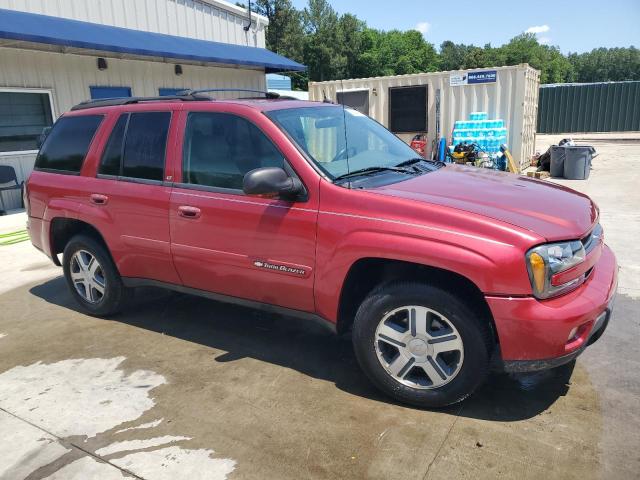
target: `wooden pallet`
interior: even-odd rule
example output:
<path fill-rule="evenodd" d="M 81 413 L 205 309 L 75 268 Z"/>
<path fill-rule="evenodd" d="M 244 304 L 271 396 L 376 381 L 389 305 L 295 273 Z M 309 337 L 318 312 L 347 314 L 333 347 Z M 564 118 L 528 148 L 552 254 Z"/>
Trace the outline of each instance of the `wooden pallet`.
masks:
<path fill-rule="evenodd" d="M 527 171 L 526 174 L 529 177 L 541 179 L 545 179 L 550 177 L 550 173 L 546 171 L 540 171 L 540 172 L 533 170 L 535 171 Z"/>

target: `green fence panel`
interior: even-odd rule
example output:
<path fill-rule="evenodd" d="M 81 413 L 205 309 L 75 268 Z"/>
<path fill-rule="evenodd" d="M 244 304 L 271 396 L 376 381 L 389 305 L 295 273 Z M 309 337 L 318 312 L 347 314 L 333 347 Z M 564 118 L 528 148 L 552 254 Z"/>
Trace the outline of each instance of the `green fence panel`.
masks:
<path fill-rule="evenodd" d="M 537 125 L 537 133 L 607 132 L 628 131 L 640 131 L 640 81 L 599 83 L 542 85 L 540 89 Z"/>

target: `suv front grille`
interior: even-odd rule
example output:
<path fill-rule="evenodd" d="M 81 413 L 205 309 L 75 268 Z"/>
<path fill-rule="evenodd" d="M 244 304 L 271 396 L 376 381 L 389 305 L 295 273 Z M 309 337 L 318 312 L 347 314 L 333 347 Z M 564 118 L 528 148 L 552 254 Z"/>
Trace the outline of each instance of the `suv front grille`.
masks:
<path fill-rule="evenodd" d="M 603 230 L 599 222 L 588 235 L 581 239 L 581 241 L 587 254 L 600 243 L 603 235 Z"/>

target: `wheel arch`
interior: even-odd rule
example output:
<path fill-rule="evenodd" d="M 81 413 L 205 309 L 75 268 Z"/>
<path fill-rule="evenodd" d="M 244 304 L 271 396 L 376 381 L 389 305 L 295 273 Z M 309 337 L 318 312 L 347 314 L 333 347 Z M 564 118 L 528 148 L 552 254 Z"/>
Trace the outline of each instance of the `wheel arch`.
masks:
<path fill-rule="evenodd" d="M 492 314 L 482 292 L 474 282 L 459 273 L 437 267 L 405 261 L 386 258 L 365 257 L 359 259 L 352 264 L 347 273 L 341 290 L 338 308 L 337 333 L 344 333 L 351 328 L 358 307 L 370 292 L 381 284 L 399 280 L 414 280 L 419 281 L 443 288 L 472 305 L 473 311 L 478 311 L 482 320 L 489 323 L 494 343 L 498 343 L 497 332 Z"/>
<path fill-rule="evenodd" d="M 112 261 L 114 261 L 109 248 L 101 232 L 94 226 L 82 220 L 65 217 L 56 217 L 51 220 L 50 227 L 49 238 L 52 258 L 55 264 L 59 266 L 61 265 L 58 255 L 63 252 L 65 247 L 72 238 L 79 234 L 83 234 L 92 238 L 98 242 L 104 247 Z"/>

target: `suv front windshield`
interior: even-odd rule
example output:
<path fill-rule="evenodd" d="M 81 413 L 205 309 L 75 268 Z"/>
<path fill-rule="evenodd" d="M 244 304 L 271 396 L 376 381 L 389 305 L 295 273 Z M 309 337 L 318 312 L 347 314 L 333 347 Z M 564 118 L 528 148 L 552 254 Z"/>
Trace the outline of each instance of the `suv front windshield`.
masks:
<path fill-rule="evenodd" d="M 417 157 L 416 152 L 384 127 L 360 112 L 340 106 L 307 107 L 269 111 L 267 115 L 285 131 L 332 180 L 355 171 L 391 168 Z"/>

